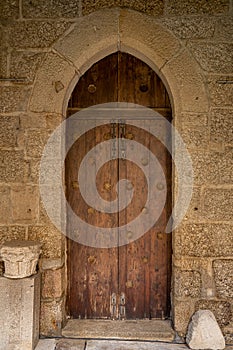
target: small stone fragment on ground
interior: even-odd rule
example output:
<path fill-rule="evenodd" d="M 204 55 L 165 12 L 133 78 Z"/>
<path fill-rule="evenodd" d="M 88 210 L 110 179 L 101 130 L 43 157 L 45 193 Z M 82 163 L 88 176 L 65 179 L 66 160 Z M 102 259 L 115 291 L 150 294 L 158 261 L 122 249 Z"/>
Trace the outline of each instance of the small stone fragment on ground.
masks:
<path fill-rule="evenodd" d="M 186 339 L 187 344 L 191 349 L 200 350 L 207 350 L 205 349 L 214 350 L 221 350 L 225 348 L 225 341 L 221 331 L 214 315 L 211 311 L 207 310 L 198 310 L 192 317 L 192 319 L 189 325 L 187 334 Z"/>

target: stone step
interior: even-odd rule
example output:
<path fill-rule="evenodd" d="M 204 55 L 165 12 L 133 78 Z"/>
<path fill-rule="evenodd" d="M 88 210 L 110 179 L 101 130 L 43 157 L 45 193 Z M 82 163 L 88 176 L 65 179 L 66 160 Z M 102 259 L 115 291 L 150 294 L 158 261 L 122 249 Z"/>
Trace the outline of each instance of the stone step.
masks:
<path fill-rule="evenodd" d="M 156 341 L 173 342 L 175 335 L 171 325 L 170 321 L 152 320 L 122 320 L 118 321 L 106 320 L 76 320 L 69 320 L 62 332 L 63 337 L 71 338 L 90 339 L 110 339 L 127 340 L 150 341 Z"/>

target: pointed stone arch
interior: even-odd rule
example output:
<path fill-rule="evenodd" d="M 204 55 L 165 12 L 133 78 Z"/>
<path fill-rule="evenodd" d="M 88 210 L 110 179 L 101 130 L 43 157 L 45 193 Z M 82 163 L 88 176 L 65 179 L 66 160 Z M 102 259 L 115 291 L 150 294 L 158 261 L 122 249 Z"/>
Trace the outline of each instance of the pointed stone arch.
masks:
<path fill-rule="evenodd" d="M 192 113 L 207 113 L 209 108 L 208 95 L 203 72 L 186 46 L 168 30 L 163 25 L 159 19 L 131 10 L 115 8 L 101 10 L 80 18 L 72 24 L 68 31 L 56 42 L 46 56 L 37 73 L 28 107 L 29 112 L 42 113 L 53 113 L 65 116 L 69 98 L 80 77 L 95 63 L 106 56 L 119 50 L 133 55 L 148 64 L 162 79 L 170 96 L 172 104 L 174 125 L 179 126 L 182 114 L 187 112 Z M 174 324 L 178 333 L 185 326 L 176 321 L 179 306 L 173 305 Z"/>

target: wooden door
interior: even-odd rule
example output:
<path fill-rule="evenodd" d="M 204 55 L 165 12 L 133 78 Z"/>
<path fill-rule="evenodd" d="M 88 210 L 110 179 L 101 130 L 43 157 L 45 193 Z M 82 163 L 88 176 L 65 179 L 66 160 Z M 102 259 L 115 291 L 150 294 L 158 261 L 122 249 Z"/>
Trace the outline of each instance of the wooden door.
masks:
<path fill-rule="evenodd" d="M 169 305 L 171 262 L 171 235 L 165 233 L 165 228 L 171 213 L 171 159 L 163 144 L 148 132 L 133 125 L 127 124 L 123 126 L 117 123 L 114 127 L 115 136 L 125 138 L 131 138 L 145 146 L 153 152 L 159 161 L 166 177 L 168 193 L 166 204 L 159 219 L 153 227 L 141 237 L 130 244 L 114 248 L 91 248 L 68 239 L 68 309 L 72 318 L 126 318 L 131 319 L 154 318 L 164 318 L 169 316 Z M 171 119 L 171 108 L 166 90 L 161 80 L 149 66 L 131 55 L 118 52 L 107 57 L 95 64 L 81 77 L 72 94 L 67 111 L 68 116 L 83 108 L 93 105 L 109 102 L 131 102 L 152 108 L 157 111 L 167 119 Z M 126 159 L 117 158 L 105 163 L 98 173 L 96 181 L 98 191 L 105 200 L 111 201 L 117 199 L 116 185 L 120 179 L 125 178 L 130 180 L 134 188 L 134 196 L 130 205 L 118 213 L 111 214 L 98 212 L 88 206 L 82 197 L 77 182 L 77 175 L 80 164 L 85 154 L 95 146 L 112 136 L 112 125 L 108 124 L 93 128 L 77 140 L 69 151 L 66 160 L 66 177 L 67 199 L 75 213 L 88 223 L 98 227 L 117 227 L 125 224 L 147 209 L 145 206 L 148 187 L 145 178 L 139 167 Z M 99 153 L 93 161 L 98 163 Z M 88 179 L 88 167 L 86 171 Z"/>

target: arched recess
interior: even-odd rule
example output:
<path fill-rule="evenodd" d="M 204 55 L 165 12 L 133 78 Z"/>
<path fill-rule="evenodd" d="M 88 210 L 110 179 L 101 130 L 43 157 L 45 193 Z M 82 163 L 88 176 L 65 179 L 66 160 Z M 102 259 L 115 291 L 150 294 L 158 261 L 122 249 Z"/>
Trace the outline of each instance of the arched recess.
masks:
<path fill-rule="evenodd" d="M 119 50 L 133 55 L 148 64 L 162 79 L 170 96 L 173 112 L 174 124 L 179 126 L 182 113 L 206 113 L 208 109 L 208 98 L 202 71 L 188 49 L 168 30 L 156 18 L 130 10 L 122 9 L 104 9 L 78 19 L 63 36 L 55 44 L 44 60 L 37 72 L 28 108 L 29 112 L 39 113 L 43 112 L 57 114 L 64 118 L 68 103 L 72 91 L 81 76 L 97 61 L 110 54 Z"/>

